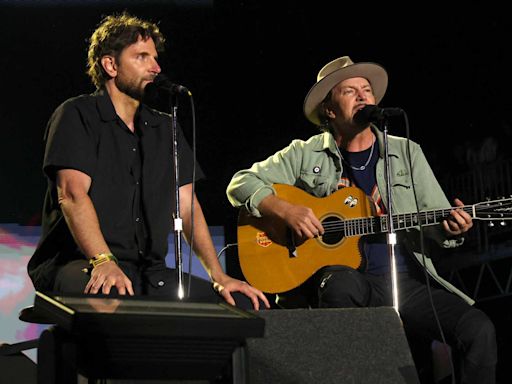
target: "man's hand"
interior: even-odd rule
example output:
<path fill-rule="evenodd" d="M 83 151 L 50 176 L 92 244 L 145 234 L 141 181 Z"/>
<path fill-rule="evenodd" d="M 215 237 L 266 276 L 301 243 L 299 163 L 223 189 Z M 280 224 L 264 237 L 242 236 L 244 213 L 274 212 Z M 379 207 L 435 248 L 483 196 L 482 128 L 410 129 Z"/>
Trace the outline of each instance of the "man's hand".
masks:
<path fill-rule="evenodd" d="M 259 205 L 258 208 L 263 215 L 277 218 L 285 221 L 287 225 L 292 231 L 296 238 L 304 241 L 324 234 L 324 229 L 321 223 L 311 208 L 290 203 L 282 199 L 275 195 L 269 195 L 262 200 Z"/>
<path fill-rule="evenodd" d="M 460 235 L 468 231 L 473 225 L 472 217 L 466 212 L 461 209 L 455 209 L 450 212 L 450 218 L 442 222 L 443 226 L 446 232 L 450 236 L 455 236 Z M 463 202 L 458 199 L 454 200 L 456 206 L 460 207 L 464 206 Z"/>
<path fill-rule="evenodd" d="M 115 287 L 120 295 L 126 295 L 126 293 L 132 296 L 134 295 L 131 281 L 114 261 L 110 261 L 99 265 L 92 270 L 90 280 L 85 288 L 84 293 L 96 294 L 100 292 L 104 294 L 109 294 L 112 287 Z"/>
<path fill-rule="evenodd" d="M 309 239 L 320 236 L 324 234 L 324 229 L 321 223 L 315 215 L 312 209 L 307 207 L 296 205 L 290 205 L 285 218 L 287 224 L 299 239 Z"/>
<path fill-rule="evenodd" d="M 242 293 L 251 299 L 253 306 L 255 310 L 259 310 L 260 307 L 258 298 L 265 304 L 266 308 L 270 308 L 270 305 L 265 295 L 259 290 L 253 287 L 247 283 L 237 279 L 235 279 L 225 274 L 223 278 L 220 282 L 214 281 L 213 286 L 216 291 L 223 297 L 226 302 L 234 306 L 237 305 L 236 304 L 231 294 L 233 292 L 240 292 Z"/>

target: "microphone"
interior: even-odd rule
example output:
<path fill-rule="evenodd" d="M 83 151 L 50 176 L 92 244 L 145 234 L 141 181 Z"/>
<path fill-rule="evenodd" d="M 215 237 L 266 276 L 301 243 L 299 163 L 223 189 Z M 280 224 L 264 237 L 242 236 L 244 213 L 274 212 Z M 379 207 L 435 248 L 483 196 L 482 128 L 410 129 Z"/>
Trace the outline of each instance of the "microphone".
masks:
<path fill-rule="evenodd" d="M 360 110 L 355 113 L 353 121 L 362 126 L 371 123 L 376 123 L 381 121 L 389 117 L 402 115 L 405 112 L 400 108 L 382 108 L 375 105 L 367 104 Z"/>
<path fill-rule="evenodd" d="M 185 86 L 178 84 L 174 83 L 168 79 L 165 75 L 160 74 L 155 77 L 152 83 L 146 84 L 146 92 L 152 93 L 158 90 L 164 90 L 174 95 L 183 94 L 191 95 L 190 91 Z"/>

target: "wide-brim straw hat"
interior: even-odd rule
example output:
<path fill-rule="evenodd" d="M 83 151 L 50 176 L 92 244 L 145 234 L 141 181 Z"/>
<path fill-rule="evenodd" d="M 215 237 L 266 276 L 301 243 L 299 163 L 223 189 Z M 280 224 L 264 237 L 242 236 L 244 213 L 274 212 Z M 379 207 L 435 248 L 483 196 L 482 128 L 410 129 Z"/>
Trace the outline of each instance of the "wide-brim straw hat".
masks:
<path fill-rule="evenodd" d="M 343 56 L 332 61 L 327 64 L 318 72 L 317 81 L 310 89 L 305 99 L 303 108 L 304 113 L 308 120 L 317 125 L 321 125 L 320 119 L 318 113 L 318 108 L 329 92 L 340 82 L 347 79 L 357 77 L 362 77 L 367 79 L 372 87 L 377 105 L 384 96 L 388 85 L 388 76 L 386 71 L 381 65 L 370 62 L 362 62 L 354 63 L 349 56 Z"/>

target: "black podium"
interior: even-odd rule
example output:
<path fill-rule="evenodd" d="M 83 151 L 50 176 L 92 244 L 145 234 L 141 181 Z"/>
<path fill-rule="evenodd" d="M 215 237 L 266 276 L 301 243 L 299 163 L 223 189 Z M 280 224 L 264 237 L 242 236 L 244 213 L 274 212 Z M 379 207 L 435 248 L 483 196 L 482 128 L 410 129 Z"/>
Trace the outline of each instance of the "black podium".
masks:
<path fill-rule="evenodd" d="M 69 297 L 51 296 L 36 292 L 34 307 L 36 312 L 57 324 L 40 335 L 38 353 L 38 384 L 55 383 L 75 384 L 79 374 L 93 382 L 98 379 L 165 380 L 169 379 L 202 380 L 221 382 L 246 382 L 243 347 L 246 338 L 264 337 L 265 320 L 253 314 L 225 304 L 196 303 L 93 297 Z"/>

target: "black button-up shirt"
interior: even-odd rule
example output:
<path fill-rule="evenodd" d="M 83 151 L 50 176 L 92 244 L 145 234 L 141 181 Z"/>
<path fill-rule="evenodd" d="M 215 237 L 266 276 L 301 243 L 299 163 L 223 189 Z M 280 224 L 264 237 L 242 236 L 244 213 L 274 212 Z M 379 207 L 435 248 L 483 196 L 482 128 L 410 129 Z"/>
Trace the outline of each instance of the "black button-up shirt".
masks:
<path fill-rule="evenodd" d="M 117 114 L 106 91 L 99 91 L 92 95 L 84 95 L 67 100 L 56 109 L 48 124 L 46 136 L 46 146 L 43 170 L 49 182 L 43 210 L 42 235 L 38 246 L 27 268 L 37 290 L 52 290 L 56 268 L 72 260 L 84 257 L 76 245 L 66 224 L 57 199 L 56 171 L 60 169 L 76 169 L 89 175 L 92 180 L 89 194 L 97 213 L 102 233 L 111 250 L 119 260 L 150 264 L 163 261 L 167 253 L 167 239 L 172 226 L 173 213 L 175 205 L 171 120 L 169 115 L 151 109 L 143 105 L 138 110 L 135 123 L 135 132 L 131 132 Z M 192 153 L 181 130 L 178 128 L 179 160 L 179 186 L 192 182 Z M 200 178 L 202 174 L 199 169 L 196 174 Z"/>

